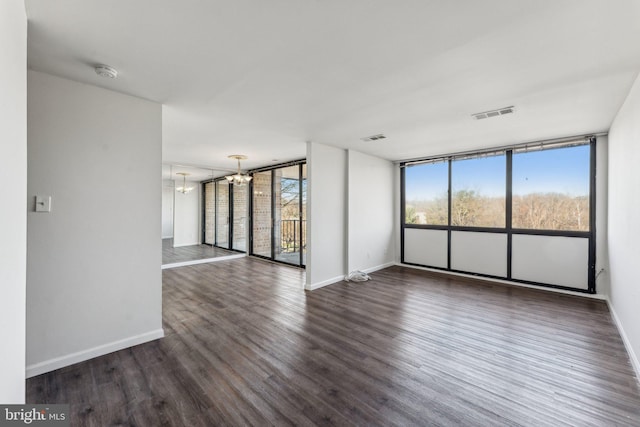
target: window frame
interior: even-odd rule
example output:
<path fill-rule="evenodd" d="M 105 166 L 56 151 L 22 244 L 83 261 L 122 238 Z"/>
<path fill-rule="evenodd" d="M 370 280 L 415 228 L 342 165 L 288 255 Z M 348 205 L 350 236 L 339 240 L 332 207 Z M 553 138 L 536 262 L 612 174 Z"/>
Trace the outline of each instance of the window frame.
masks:
<path fill-rule="evenodd" d="M 271 175 L 271 220 L 272 224 L 271 229 L 271 255 L 267 256 L 255 253 L 253 245 L 254 239 L 254 180 L 250 181 L 249 198 L 249 243 L 247 254 L 256 257 L 298 268 L 306 269 L 306 219 L 302 220 L 302 213 L 306 208 L 307 198 L 305 181 L 308 181 L 307 171 L 305 168 L 307 163 L 307 159 L 301 159 L 265 167 L 254 169 L 248 171 L 252 176 L 256 173 L 264 173 L 269 172 Z M 300 214 L 300 220 L 298 224 L 298 231 L 300 239 L 299 263 L 294 263 L 286 262 L 276 257 L 276 246 L 277 238 L 275 231 L 274 223 L 275 219 L 274 214 L 276 210 L 276 182 L 275 175 L 277 170 L 293 166 L 298 167 L 298 206 Z M 304 239 L 304 248 L 302 243 Z"/>
<path fill-rule="evenodd" d="M 226 182 L 226 178 L 220 177 L 218 178 L 205 180 L 200 183 L 202 188 L 202 205 L 201 209 L 202 217 L 201 231 L 202 237 L 202 244 L 239 253 L 247 253 L 249 252 L 237 249 L 233 249 L 233 218 L 234 214 L 233 209 L 233 185 L 229 185 L 227 194 L 228 200 L 228 210 L 227 214 L 228 222 L 228 228 L 225 234 L 227 235 L 228 247 L 219 245 L 218 221 L 218 217 L 221 213 L 219 212 L 218 201 L 219 194 L 218 187 L 218 183 L 222 182 Z M 214 239 L 214 243 L 208 243 L 205 241 L 206 235 L 206 222 L 208 216 L 206 210 L 206 184 L 213 184 L 214 211 L 213 215 Z M 249 203 L 247 203 L 247 209 L 249 209 Z"/>
<path fill-rule="evenodd" d="M 512 227 L 513 207 L 512 181 L 513 169 L 513 153 L 527 145 L 515 145 L 511 147 L 492 150 L 465 153 L 461 155 L 454 154 L 425 159 L 400 162 L 400 235 L 401 263 L 411 265 L 477 276 L 488 277 L 534 285 L 590 293 L 595 293 L 595 276 L 596 238 L 595 234 L 596 214 L 596 139 L 593 135 L 583 139 L 575 138 L 563 142 L 547 143 L 534 143 L 538 149 L 549 149 L 570 146 L 589 145 L 589 212 L 588 219 L 589 231 L 565 230 L 526 229 Z M 506 159 L 505 217 L 505 227 L 484 227 L 451 225 L 452 189 L 452 162 L 459 159 L 478 157 L 489 154 L 496 154 L 504 151 Z M 511 273 L 512 255 L 512 241 L 513 235 L 554 236 L 584 238 L 588 239 L 588 278 L 587 289 L 582 289 L 523 280 L 513 278 Z M 449 180 L 448 191 L 448 225 L 415 224 L 405 223 L 406 207 L 406 180 L 405 171 L 408 166 L 415 164 L 446 161 L 448 165 Z M 451 268 L 451 236 L 454 231 L 471 232 L 501 233 L 507 235 L 507 277 L 496 277 L 474 272 L 458 271 Z M 447 231 L 447 268 L 418 264 L 409 263 L 405 261 L 405 229 L 422 229 Z"/>
<path fill-rule="evenodd" d="M 424 224 L 416 223 L 406 223 L 406 209 L 407 205 L 406 196 L 406 188 L 404 185 L 403 187 L 405 198 L 403 205 L 403 215 L 402 222 L 408 225 L 427 225 L 435 227 L 445 227 L 449 225 L 451 221 L 450 207 L 451 201 L 449 200 L 450 190 L 449 190 L 451 182 L 450 177 L 450 168 L 448 160 L 440 160 L 427 163 L 425 165 L 437 165 L 446 164 L 446 170 L 445 174 L 446 180 L 446 195 L 447 219 L 446 217 L 447 224 L 442 224 L 428 223 Z M 404 176 L 406 169 L 405 167 L 403 170 L 403 175 L 406 183 L 406 176 Z"/>

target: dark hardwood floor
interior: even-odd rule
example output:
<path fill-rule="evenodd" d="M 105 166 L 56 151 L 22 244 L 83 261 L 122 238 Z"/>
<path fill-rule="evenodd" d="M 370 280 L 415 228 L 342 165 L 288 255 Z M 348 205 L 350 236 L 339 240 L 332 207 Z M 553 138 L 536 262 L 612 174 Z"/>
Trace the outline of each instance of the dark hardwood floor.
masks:
<path fill-rule="evenodd" d="M 237 252 L 220 248 L 202 244 L 198 245 L 185 246 L 174 248 L 173 245 L 173 239 L 163 239 L 162 244 L 162 263 L 163 265 L 183 262 L 222 257 L 232 255 L 239 255 L 239 252 Z"/>
<path fill-rule="evenodd" d="M 451 426 L 640 426 L 640 390 L 621 340 L 603 301 L 460 279 L 401 267 L 392 267 L 372 274 L 373 281 L 362 283 L 340 283 L 310 292 L 302 291 L 303 270 L 249 258 L 163 270 L 165 338 L 32 378 L 27 381 L 28 403 L 71 403 L 72 426 L 210 426 L 279 425 Z"/>

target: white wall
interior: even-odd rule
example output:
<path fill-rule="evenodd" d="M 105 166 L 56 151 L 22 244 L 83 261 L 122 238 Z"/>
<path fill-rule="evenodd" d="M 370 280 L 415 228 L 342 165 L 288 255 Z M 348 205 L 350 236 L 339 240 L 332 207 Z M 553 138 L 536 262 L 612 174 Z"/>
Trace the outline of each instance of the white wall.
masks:
<path fill-rule="evenodd" d="M 164 239 L 173 237 L 174 202 L 174 195 L 175 189 L 173 180 L 163 180 L 162 201 L 162 238 Z"/>
<path fill-rule="evenodd" d="M 174 243 L 174 247 L 193 245 L 199 245 L 201 238 L 200 218 L 201 216 L 201 185 L 196 182 L 187 182 L 187 187 L 195 187 L 191 192 L 184 194 L 176 191 L 174 197 L 174 229 L 173 233 Z M 174 186 L 178 187 L 182 186 L 182 181 L 176 181 Z"/>
<path fill-rule="evenodd" d="M 307 212 L 307 248 L 306 289 L 315 289 L 342 280 L 346 274 L 347 262 L 346 258 L 347 232 L 347 154 L 345 150 L 332 147 L 317 143 L 309 142 L 307 146 L 308 199 Z"/>
<path fill-rule="evenodd" d="M 466 272 L 483 274 L 502 277 L 507 277 L 507 233 L 494 233 L 459 231 L 452 231 L 450 248 L 451 256 L 451 269 Z M 405 255 L 409 252 L 405 248 Z"/>
<path fill-rule="evenodd" d="M 402 249 L 402 244 L 401 237 L 402 231 L 401 224 L 401 173 L 400 168 L 396 163 L 394 170 L 394 193 L 393 197 L 394 209 L 394 220 L 395 258 L 396 265 L 397 264 L 401 263 Z"/>
<path fill-rule="evenodd" d="M 587 238 L 559 236 L 526 235 L 513 235 L 512 246 L 512 278 L 517 279 L 563 286 L 579 289 L 588 290 L 588 276 L 589 242 Z"/>
<path fill-rule="evenodd" d="M 638 263 L 640 259 L 640 223 L 639 219 L 640 202 L 640 78 L 638 78 L 613 123 L 609 133 L 609 147 L 608 224 L 608 247 L 610 271 L 610 301 L 613 311 L 637 372 L 640 376 L 640 365 L 638 357 L 640 353 L 640 284 L 638 278 Z"/>
<path fill-rule="evenodd" d="M 360 270 L 369 272 L 392 265 L 395 259 L 394 210 L 394 178 L 395 166 L 391 162 L 355 151 L 349 149 L 348 157 L 348 271 Z"/>
<path fill-rule="evenodd" d="M 608 232 L 607 228 L 608 220 L 608 136 L 598 136 L 596 146 L 596 231 L 596 293 L 607 297 L 610 293 L 608 247 Z"/>
<path fill-rule="evenodd" d="M 28 71 L 28 200 L 27 325 L 27 375 L 31 376 L 162 336 L 161 305 L 161 106 L 148 101 L 41 73 Z M 33 212 L 34 195 L 52 195 L 52 211 L 48 213 Z"/>
<path fill-rule="evenodd" d="M 0 355 L 0 404 L 20 404 L 25 402 L 25 314 L 26 262 L 26 224 L 25 199 L 27 188 L 27 91 L 26 68 L 27 44 L 27 20 L 23 0 L 2 0 L 0 4 L 0 67 L 2 74 L 0 81 L 0 179 L 4 184 L 0 189 L 0 198 L 2 205 L 0 212 L 0 302 L 0 328 L 2 340 Z"/>
<path fill-rule="evenodd" d="M 445 230 L 436 230 L 424 229 L 406 228 L 404 231 L 404 262 L 408 263 L 428 266 L 433 267 L 444 268 L 448 268 L 448 232 Z"/>

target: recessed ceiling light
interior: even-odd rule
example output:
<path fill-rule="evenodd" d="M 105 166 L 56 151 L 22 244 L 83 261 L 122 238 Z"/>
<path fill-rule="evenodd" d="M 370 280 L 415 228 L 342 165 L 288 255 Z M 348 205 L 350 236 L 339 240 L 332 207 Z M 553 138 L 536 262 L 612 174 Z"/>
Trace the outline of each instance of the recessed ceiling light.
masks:
<path fill-rule="evenodd" d="M 107 78 L 115 79 L 118 75 L 118 71 L 112 67 L 105 65 L 99 65 L 95 67 L 95 71 L 99 76 Z"/>

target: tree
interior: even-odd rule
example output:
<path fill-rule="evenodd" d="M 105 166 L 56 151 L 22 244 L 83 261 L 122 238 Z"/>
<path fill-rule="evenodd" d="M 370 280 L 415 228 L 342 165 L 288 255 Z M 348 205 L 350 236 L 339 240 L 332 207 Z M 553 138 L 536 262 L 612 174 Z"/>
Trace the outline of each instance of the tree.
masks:
<path fill-rule="evenodd" d="M 480 208 L 479 195 L 473 190 L 465 190 L 467 189 L 454 192 L 452 199 L 452 225 L 465 226 L 472 226 L 477 224 L 477 219 L 480 212 Z"/>
<path fill-rule="evenodd" d="M 408 224 L 413 224 L 417 223 L 417 218 L 416 209 L 414 206 L 408 205 L 405 208 L 405 223 Z"/>

